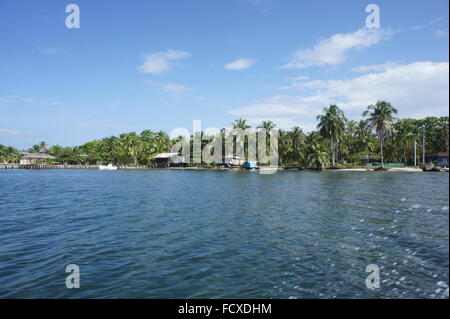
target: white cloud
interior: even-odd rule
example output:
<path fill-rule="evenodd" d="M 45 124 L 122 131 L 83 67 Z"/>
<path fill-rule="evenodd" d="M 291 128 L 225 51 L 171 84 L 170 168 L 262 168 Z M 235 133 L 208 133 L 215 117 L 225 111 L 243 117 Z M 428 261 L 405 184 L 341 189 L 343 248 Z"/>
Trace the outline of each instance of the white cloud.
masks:
<path fill-rule="evenodd" d="M 146 80 L 145 79 L 145 83 L 149 84 L 153 86 L 163 90 L 167 92 L 176 93 L 184 92 L 192 89 L 182 84 L 174 83 L 162 83 L 154 81 Z"/>
<path fill-rule="evenodd" d="M 381 29 L 372 29 L 362 28 L 355 32 L 351 33 L 339 33 L 335 34 L 330 37 L 320 41 L 311 49 L 303 49 L 297 50 L 288 63 L 282 66 L 281 69 L 304 68 L 314 66 L 336 65 L 346 61 L 346 54 L 349 50 L 366 48 L 376 44 L 391 35 L 393 32 Z"/>
<path fill-rule="evenodd" d="M 442 19 L 442 17 L 439 17 L 435 19 L 427 23 L 427 24 L 415 26 L 410 29 L 412 30 L 417 30 L 424 29 L 436 23 Z"/>
<path fill-rule="evenodd" d="M 368 105 L 372 104 L 379 100 L 385 100 L 390 102 L 399 109 L 399 116 L 420 118 L 427 116 L 443 116 L 448 115 L 449 97 L 449 63 L 417 62 L 405 65 L 395 66 L 381 73 L 372 73 L 345 80 L 315 80 L 298 83 L 296 89 L 303 91 L 302 95 L 280 95 L 230 111 L 230 114 L 248 119 L 249 121 L 265 119 L 285 119 L 277 125 L 283 128 L 290 128 L 292 123 L 302 123 L 305 130 L 315 127 L 316 121 L 315 116 L 321 112 L 323 107 L 333 104 L 337 104 L 345 111 L 347 116 L 352 119 L 360 119 L 362 113 Z"/>
<path fill-rule="evenodd" d="M 146 56 L 144 64 L 138 67 L 139 71 L 145 73 L 158 74 L 166 72 L 172 69 L 173 67 L 178 65 L 176 61 L 190 56 L 190 53 L 183 51 L 169 49 L 169 50 L 157 52 L 152 53 Z"/>
<path fill-rule="evenodd" d="M 299 82 L 305 81 L 309 79 L 309 77 L 307 76 L 299 76 L 291 79 L 292 81 L 292 83 L 288 85 L 280 86 L 269 86 L 265 88 L 270 89 L 279 89 L 283 90 L 295 88 L 298 86 Z"/>
<path fill-rule="evenodd" d="M 109 102 L 108 106 L 113 107 L 115 107 L 120 105 L 123 103 L 120 101 L 114 101 L 110 103 Z"/>
<path fill-rule="evenodd" d="M 0 128 L 0 136 L 15 137 L 20 137 L 35 136 L 36 134 L 32 132 L 26 131 L 15 130 Z"/>
<path fill-rule="evenodd" d="M 256 61 L 256 60 L 244 58 L 240 58 L 242 59 L 238 59 L 225 65 L 224 68 L 228 70 L 239 70 L 246 69 L 250 67 L 257 62 Z"/>
<path fill-rule="evenodd" d="M 435 30 L 433 33 L 434 36 L 437 37 L 448 37 L 449 34 L 447 30 Z"/>
<path fill-rule="evenodd" d="M 297 81 L 304 81 L 309 79 L 309 77 L 307 76 L 297 76 L 299 77 L 295 77 L 294 80 Z"/>
<path fill-rule="evenodd" d="M 351 71 L 356 72 L 372 72 L 370 71 L 377 72 L 382 72 L 392 68 L 396 67 L 398 64 L 394 62 L 386 62 L 388 63 L 378 64 L 368 65 L 356 67 L 351 69 Z"/>
<path fill-rule="evenodd" d="M 169 83 L 165 85 L 164 85 L 163 89 L 168 92 L 177 93 L 179 92 L 183 92 L 191 89 L 186 86 L 181 84 L 173 83 Z"/>
<path fill-rule="evenodd" d="M 0 105 L 16 105 L 25 103 L 28 104 L 32 104 L 50 106 L 54 106 L 61 105 L 61 103 L 56 101 L 53 101 L 43 98 L 38 99 L 26 97 L 22 97 L 18 95 L 10 95 L 6 97 L 0 97 Z"/>

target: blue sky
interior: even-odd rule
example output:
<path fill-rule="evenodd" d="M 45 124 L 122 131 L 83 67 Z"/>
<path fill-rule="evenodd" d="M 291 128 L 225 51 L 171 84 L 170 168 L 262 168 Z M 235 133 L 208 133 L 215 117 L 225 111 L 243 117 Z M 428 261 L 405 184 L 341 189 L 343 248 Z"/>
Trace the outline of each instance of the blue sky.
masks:
<path fill-rule="evenodd" d="M 230 0 L 102 1 L 98 0 L 10 1 L 0 0 L 0 144 L 26 148 L 44 139 L 50 144 L 77 145 L 87 141 L 131 131 L 139 132 L 145 129 L 170 131 L 178 126 L 192 130 L 192 120 L 201 120 L 203 128 L 229 126 L 234 119 L 244 117 L 253 125 L 270 118 L 283 129 L 298 125 L 308 131 L 314 128 L 316 114 L 331 103 L 338 103 L 351 119 L 358 119 L 367 105 L 379 100 L 388 100 L 400 110 L 400 117 L 448 116 L 449 95 L 448 32 L 448 0 L 400 1 L 366 1 Z M 365 28 L 366 6 L 374 2 L 380 7 L 381 29 Z M 66 15 L 65 8 L 72 2 L 80 7 L 80 29 L 68 29 L 65 25 Z"/>

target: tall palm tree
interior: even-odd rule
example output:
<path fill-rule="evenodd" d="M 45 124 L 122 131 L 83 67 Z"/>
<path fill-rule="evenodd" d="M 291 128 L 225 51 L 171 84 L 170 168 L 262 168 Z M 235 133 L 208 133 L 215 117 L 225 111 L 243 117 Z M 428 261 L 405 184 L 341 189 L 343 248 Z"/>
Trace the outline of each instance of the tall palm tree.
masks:
<path fill-rule="evenodd" d="M 40 153 L 44 153 L 48 150 L 48 146 L 46 142 L 45 141 L 41 141 L 40 143 L 33 145 L 31 149 L 30 150 L 31 152 Z"/>
<path fill-rule="evenodd" d="M 280 129 L 279 131 L 278 129 L 278 147 L 279 163 L 280 165 L 284 165 L 289 159 L 292 148 L 292 141 L 288 132 L 285 131 Z"/>
<path fill-rule="evenodd" d="M 237 120 L 235 120 L 232 124 L 234 129 L 235 128 L 242 129 L 244 132 L 247 129 L 251 128 L 251 126 L 247 124 L 247 120 L 241 118 Z"/>
<path fill-rule="evenodd" d="M 269 121 L 264 121 L 256 128 L 260 129 L 264 129 L 268 132 L 272 130 L 276 127 L 275 123 L 271 122 L 273 121 L 267 120 Z"/>
<path fill-rule="evenodd" d="M 168 152 L 170 148 L 170 137 L 165 132 L 160 130 L 161 131 L 156 132 L 155 134 L 155 138 L 156 148 L 158 152 Z"/>
<path fill-rule="evenodd" d="M 396 144 L 400 147 L 403 148 L 403 159 L 405 163 L 406 166 L 407 164 L 407 148 L 410 142 L 410 139 L 415 136 L 414 135 L 406 125 L 402 122 L 398 128 L 395 133 L 394 139 Z"/>
<path fill-rule="evenodd" d="M 346 124 L 347 120 L 342 110 L 338 106 L 334 105 L 330 105 L 330 108 L 323 108 L 323 114 L 317 116 L 317 119 L 319 122 L 317 126 L 322 136 L 330 141 L 330 148 L 332 161 L 332 165 L 335 166 L 336 162 L 336 149 L 338 145 L 340 139 L 345 132 Z"/>
<path fill-rule="evenodd" d="M 412 130 L 411 134 L 413 141 L 413 150 L 414 162 L 414 166 L 417 166 L 417 143 L 421 140 L 422 130 L 419 125 L 415 124 L 412 127 L 411 132 Z M 446 135 L 448 135 L 447 133 Z"/>
<path fill-rule="evenodd" d="M 239 145 L 243 144 L 244 152 L 244 157 L 248 159 L 248 139 L 245 135 L 244 137 L 240 136 L 236 136 L 235 140 L 237 144 L 233 146 L 233 155 L 239 155 L 235 153 L 237 150 L 236 146 Z M 247 124 L 247 120 L 241 118 L 237 120 L 236 120 L 232 123 L 233 127 L 233 129 L 241 129 L 242 131 L 246 131 L 246 130 L 251 128 L 251 126 Z M 241 140 L 243 137 L 243 141 Z"/>
<path fill-rule="evenodd" d="M 300 127 L 297 126 L 292 128 L 290 132 L 289 132 L 292 139 L 292 145 L 294 158 L 298 160 L 302 157 L 300 153 L 300 145 L 304 144 L 305 142 L 306 136 L 303 131 Z"/>
<path fill-rule="evenodd" d="M 375 146 L 373 142 L 374 137 L 373 137 L 371 133 L 371 129 L 367 120 L 360 120 L 357 125 L 355 129 L 355 134 L 360 144 L 361 143 L 362 144 L 367 155 L 366 154 L 367 164 L 369 161 L 369 152 L 374 150 Z"/>
<path fill-rule="evenodd" d="M 261 125 L 257 126 L 257 129 L 260 129 L 265 130 L 266 140 L 266 150 L 269 151 L 271 147 L 270 138 L 270 132 L 274 130 L 276 126 L 275 123 L 269 120 L 267 121 L 262 121 Z"/>
<path fill-rule="evenodd" d="M 393 124 L 396 119 L 393 115 L 398 113 L 398 110 L 389 103 L 384 101 L 379 101 L 374 105 L 369 105 L 362 115 L 364 117 L 368 117 L 367 120 L 371 129 L 375 131 L 378 137 L 380 144 L 381 161 L 381 165 L 384 169 L 383 145 L 383 141 L 390 137 L 394 131 Z"/>
<path fill-rule="evenodd" d="M 142 140 L 140 138 L 135 132 L 131 132 L 131 133 L 120 134 L 120 139 L 121 147 L 125 154 L 129 156 L 132 160 L 134 165 L 138 165 L 138 158 L 141 152 L 142 152 L 143 146 Z"/>

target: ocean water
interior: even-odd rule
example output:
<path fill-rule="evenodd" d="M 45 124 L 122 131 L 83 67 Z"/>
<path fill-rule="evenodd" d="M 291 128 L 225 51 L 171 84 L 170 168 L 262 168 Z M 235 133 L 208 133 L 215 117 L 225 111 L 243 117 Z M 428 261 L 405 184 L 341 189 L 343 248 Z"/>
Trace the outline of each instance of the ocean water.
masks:
<path fill-rule="evenodd" d="M 53 170 L 0 170 L 0 298 L 449 298 L 449 178 L 447 173 L 356 172 L 330 172 L 288 171 L 267 175 L 243 171 L 131 171 Z M 366 287 L 366 266 L 375 263 L 380 269 L 380 288 L 371 290 Z M 77 264 L 80 270 L 80 289 L 66 289 L 67 264 Z"/>

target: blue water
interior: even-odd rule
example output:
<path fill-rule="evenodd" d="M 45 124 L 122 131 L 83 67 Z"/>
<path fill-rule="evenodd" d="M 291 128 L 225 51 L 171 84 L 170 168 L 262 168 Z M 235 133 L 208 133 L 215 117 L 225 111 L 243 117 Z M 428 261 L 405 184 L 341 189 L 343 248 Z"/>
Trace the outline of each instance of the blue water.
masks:
<path fill-rule="evenodd" d="M 0 170 L 0 298 L 336 298 L 448 298 L 449 264 L 449 178 L 447 173 L 354 172 L 328 172 L 288 171 L 267 175 L 244 171 L 100 171 L 78 170 Z M 380 289 L 368 290 L 365 284 L 367 264 L 377 264 L 380 268 Z M 76 263 L 80 268 L 80 289 L 67 289 L 65 266 Z"/>

